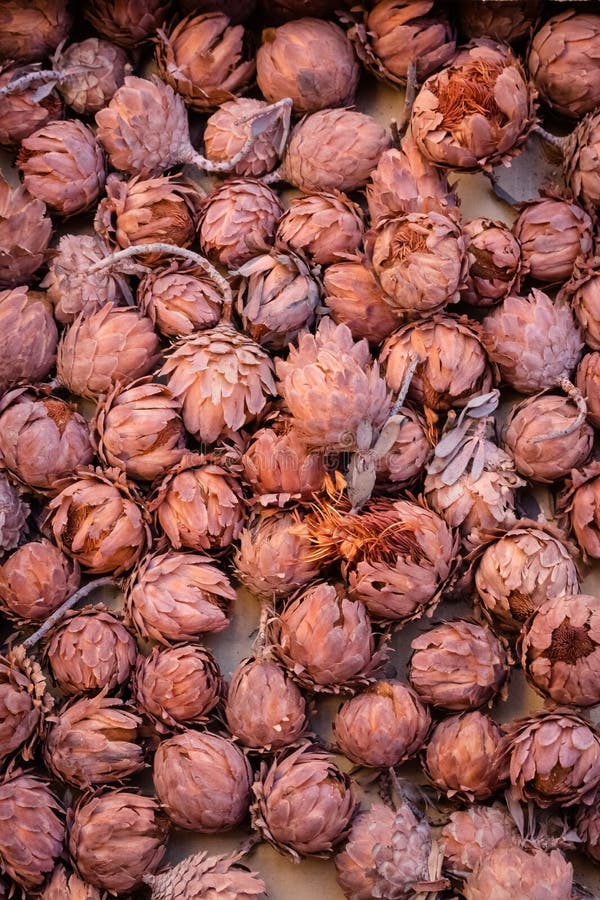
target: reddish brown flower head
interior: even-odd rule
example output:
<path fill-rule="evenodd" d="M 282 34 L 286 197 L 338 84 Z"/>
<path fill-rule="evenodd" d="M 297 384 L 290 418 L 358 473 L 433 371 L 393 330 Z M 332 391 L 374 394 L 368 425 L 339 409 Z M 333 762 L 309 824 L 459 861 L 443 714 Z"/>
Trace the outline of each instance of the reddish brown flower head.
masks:
<path fill-rule="evenodd" d="M 39 665 L 28 658 L 22 646 L 17 646 L 5 656 L 0 656 L 0 759 L 5 766 L 12 754 L 18 753 L 23 760 L 33 759 L 33 749 L 42 731 L 46 714 L 50 712 L 54 702 L 50 695 L 46 693 L 46 680 Z M 0 856 L 4 856 L 0 845 Z"/>
<path fill-rule="evenodd" d="M 23 186 L 12 188 L 4 178 L 0 176 L 0 288 L 10 288 L 29 283 L 34 273 L 43 263 L 52 232 L 52 224 L 43 201 L 33 198 Z"/>
<path fill-rule="evenodd" d="M 79 588 L 80 582 L 80 572 L 78 563 L 65 555 L 53 544 L 44 537 L 24 544 L 7 558 L 0 569 L 0 604 L 5 615 L 21 622 L 42 622 Z"/>
<path fill-rule="evenodd" d="M 82 115 L 92 115 L 107 105 L 116 91 L 124 82 L 125 77 L 131 73 L 132 68 L 124 51 L 116 45 L 92 36 L 84 41 L 71 44 L 65 48 L 59 48 L 53 59 L 54 67 L 61 70 L 82 68 L 60 82 L 59 90 L 68 106 L 76 113 Z"/>
<path fill-rule="evenodd" d="M 257 872 L 251 871 L 239 861 L 244 854 L 243 850 L 227 855 L 209 856 L 206 851 L 199 851 L 176 865 L 163 871 L 158 875 L 148 875 L 144 877 L 145 883 L 151 885 L 153 900 L 171 900 L 175 897 L 187 898 L 209 896 L 214 893 L 215 888 L 223 897 L 228 896 L 234 897 L 238 900 L 257 900 L 265 895 L 265 884 Z"/>
<path fill-rule="evenodd" d="M 578 259 L 575 265 L 572 278 L 560 289 L 558 299 L 569 303 L 583 332 L 583 336 L 587 345 L 594 350 L 600 350 L 600 270 L 600 257 L 593 256 L 586 259 Z"/>
<path fill-rule="evenodd" d="M 206 157 L 213 162 L 225 162 L 241 150 L 251 135 L 252 124 L 246 119 L 268 107 L 266 101 L 253 98 L 238 97 L 222 104 L 208 119 L 203 136 Z M 232 171 L 235 175 L 258 178 L 273 170 L 278 165 L 282 138 L 281 119 L 276 119 L 271 128 L 266 128 L 254 141 L 251 149 L 234 167 Z"/>
<path fill-rule="evenodd" d="M 468 38 L 478 38 L 487 36 L 499 42 L 513 43 L 523 38 L 528 37 L 544 6 L 543 0 L 464 0 L 456 10 L 461 30 Z"/>
<path fill-rule="evenodd" d="M 23 89 L 13 91 L 0 98 L 0 146 L 7 149 L 17 149 L 23 140 L 53 120 L 63 118 L 63 103 L 57 90 L 55 81 L 49 78 L 45 86 L 38 81 Z M 14 81 L 36 71 L 36 66 L 9 65 L 5 67 L 0 66 L 0 88 L 5 88 Z"/>
<path fill-rule="evenodd" d="M 380 344 L 398 326 L 399 317 L 386 300 L 381 286 L 370 268 L 359 259 L 337 263 L 326 267 L 323 280 L 325 293 L 324 300 L 335 323 L 348 325 L 355 340 L 365 339 L 374 344 Z"/>
<path fill-rule="evenodd" d="M 41 61 L 52 53 L 61 42 L 68 36 L 72 23 L 72 17 L 64 0 L 4 0 L 0 10 L 0 59 L 7 59 L 31 62 Z"/>
<path fill-rule="evenodd" d="M 275 242 L 278 249 L 291 250 L 302 255 L 306 255 L 310 261 L 320 265 L 328 265 L 357 252 L 362 241 L 364 226 L 362 212 L 359 206 L 350 200 L 346 195 L 339 192 L 321 192 L 294 199 L 278 223 Z"/>
<path fill-rule="evenodd" d="M 84 882 L 75 872 L 67 871 L 63 865 L 59 863 L 54 870 L 51 877 L 40 896 L 40 900 L 103 900 L 103 896 L 98 889 Z"/>
<path fill-rule="evenodd" d="M 499 846 L 518 846 L 520 838 L 514 820 L 503 807 L 495 805 L 490 807 L 474 804 L 465 809 L 451 812 L 448 823 L 442 830 L 441 834 L 444 857 L 451 869 L 457 872 L 473 872 L 486 863 L 489 854 Z"/>
<path fill-rule="evenodd" d="M 127 48 L 133 48 L 151 38 L 158 27 L 162 25 L 170 10 L 171 0 L 95 0 L 93 6 L 84 8 L 84 15 L 99 33 L 117 45 Z"/>
<path fill-rule="evenodd" d="M 596 862 L 600 862 L 600 817 L 597 796 L 591 795 L 579 809 L 577 816 L 576 825 L 577 832 L 583 843 L 583 847 L 589 856 Z"/>
<path fill-rule="evenodd" d="M 593 223 L 591 218 L 580 206 L 567 200 L 550 198 L 543 198 L 526 205 L 513 226 L 514 233 L 520 243 L 524 270 L 530 278 L 540 283 L 549 284 L 566 281 L 572 277 L 575 261 L 579 255 L 587 256 L 593 248 Z"/>
<path fill-rule="evenodd" d="M 0 473 L 0 550 L 10 550 L 18 546 L 22 536 L 26 529 L 30 508 L 28 504 L 22 500 L 18 489 L 12 485 L 4 475 Z"/>
<path fill-rule="evenodd" d="M 474 218 L 463 225 L 463 234 L 466 239 L 466 247 L 469 268 L 465 287 L 461 293 L 461 299 L 473 306 L 480 307 L 493 306 L 505 299 L 513 292 L 519 292 L 522 266 L 521 248 L 518 240 L 504 223 L 484 218 Z"/>
<path fill-rule="evenodd" d="M 589 212 L 593 212 L 600 204 L 600 180 L 598 174 L 598 170 L 600 155 L 600 118 L 597 113 L 591 112 L 580 121 L 572 133 L 565 140 L 563 148 L 563 170 L 567 184 L 573 195 Z"/>
<path fill-rule="evenodd" d="M 419 478 L 427 464 L 433 452 L 426 423 L 424 419 L 410 407 L 405 406 L 400 409 L 399 414 L 402 418 L 396 439 L 390 450 L 377 459 L 377 473 L 376 477 L 378 489 L 393 494 L 400 488 L 405 487 Z"/>
<path fill-rule="evenodd" d="M 11 386 L 20 382 L 36 382 L 46 378 L 55 364 L 58 333 L 51 306 L 44 293 L 37 291 L 28 291 L 27 286 L 19 286 L 12 290 L 0 291 L 0 331 L 3 336 L 3 349 L 0 359 L 0 390 L 3 392 Z"/>
<path fill-rule="evenodd" d="M 517 890 L 532 900 L 550 898 L 554 900 L 570 900 L 573 896 L 573 867 L 559 850 L 555 849 L 548 853 L 541 849 L 534 847 L 527 851 L 518 846 L 502 844 L 494 849 L 485 859 L 483 864 L 468 877 L 463 887 L 463 896 L 468 900 L 489 900 L 492 896 L 500 900 L 512 900 Z"/>
<path fill-rule="evenodd" d="M 600 470 L 596 461 L 578 471 L 571 471 L 571 477 L 567 480 L 564 493 L 560 501 L 560 511 L 568 515 L 571 528 L 584 555 L 593 559 L 600 558 Z"/>
<path fill-rule="evenodd" d="M 142 279 L 138 287 L 136 301 L 141 311 L 150 318 L 159 332 L 166 337 L 182 337 L 217 325 L 221 317 L 223 297 L 217 285 L 196 266 L 175 261 L 156 268 Z"/>

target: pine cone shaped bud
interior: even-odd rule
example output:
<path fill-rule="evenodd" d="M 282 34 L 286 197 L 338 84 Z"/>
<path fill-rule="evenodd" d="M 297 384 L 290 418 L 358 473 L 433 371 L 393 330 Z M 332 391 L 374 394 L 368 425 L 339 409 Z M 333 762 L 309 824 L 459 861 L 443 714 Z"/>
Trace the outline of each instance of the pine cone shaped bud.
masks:
<path fill-rule="evenodd" d="M 0 605 L 5 616 L 23 623 L 43 622 L 70 596 L 80 587 L 80 571 L 78 563 L 64 554 L 45 537 L 24 544 L 12 553 L 4 562 L 0 568 Z"/>
<path fill-rule="evenodd" d="M 52 121 L 62 118 L 63 105 L 54 80 L 48 79 L 47 85 L 34 82 L 30 87 L 13 91 L 0 98 L 0 146 L 7 149 L 17 149 L 23 140 Z M 5 88 L 12 82 L 37 70 L 37 66 L 18 66 L 10 65 L 4 67 L 0 66 L 0 88 Z"/>
<path fill-rule="evenodd" d="M 123 389 L 119 384 L 97 404 L 93 428 L 98 455 L 104 464 L 123 469 L 128 477 L 136 480 L 149 481 L 165 476 L 170 468 L 181 460 L 185 453 L 185 431 L 179 412 L 179 406 L 166 386 L 145 378 Z M 0 436 L 0 452 L 2 452 L 2 442 Z"/>
<path fill-rule="evenodd" d="M 126 603 L 129 617 L 140 634 L 166 645 L 180 641 L 196 641 L 201 634 L 220 631 L 229 625 L 228 602 L 235 598 L 235 591 L 228 577 L 216 567 L 212 559 L 196 553 L 180 553 L 170 551 L 146 557 L 135 570 L 126 588 Z"/>
<path fill-rule="evenodd" d="M 162 742 L 159 746 L 154 757 L 153 776 L 155 790 L 162 807 L 168 815 L 179 827 L 202 833 L 217 833 L 235 827 L 244 819 L 249 809 L 252 771 L 245 754 L 229 740 L 208 732 L 186 730 Z"/>
<path fill-rule="evenodd" d="M 576 566 L 568 546 L 550 531 L 535 527 L 516 527 L 489 545 L 482 554 L 475 575 L 476 589 L 484 609 L 491 617 L 495 627 L 511 637 L 515 637 L 525 621 L 546 599 L 550 600 L 577 593 L 579 589 L 579 578 Z"/>
<path fill-rule="evenodd" d="M 548 600 L 539 606 L 523 627 L 520 642 L 520 652 L 522 665 L 528 679 L 538 691 L 560 704 L 575 706 L 593 706 L 600 703 L 600 682 L 598 664 L 600 657 L 600 599 L 587 594 L 573 594 Z"/>
<path fill-rule="evenodd" d="M 12 485 L 4 475 L 0 473 L 0 550 L 8 551 L 18 546 L 26 529 L 30 508 L 28 504 L 22 500 L 18 489 Z"/>
<path fill-rule="evenodd" d="M 251 810 L 253 828 L 279 852 L 290 854 L 295 861 L 304 856 L 327 856 L 345 837 L 352 817 L 357 808 L 349 777 L 337 768 L 328 755 L 315 746 L 305 744 L 296 750 L 278 756 L 270 766 L 264 762 L 252 787 L 254 800 Z"/>
<path fill-rule="evenodd" d="M 394 392 L 399 391 L 412 361 L 415 357 L 419 360 L 407 394 L 419 407 L 424 406 L 439 411 L 465 406 L 472 397 L 489 392 L 493 384 L 494 378 L 485 350 L 478 336 L 466 319 L 446 316 L 436 316 L 404 325 L 391 335 L 383 346 L 380 360 L 385 366 L 387 383 Z"/>
<path fill-rule="evenodd" d="M 576 383 L 578 389 L 586 401 L 587 409 L 587 419 L 594 428 L 600 428 L 600 353 L 596 352 L 584 356 L 579 365 L 577 370 Z"/>
<path fill-rule="evenodd" d="M 241 853 L 228 855 L 208 856 L 206 851 L 200 851 L 156 876 L 148 876 L 145 880 L 152 887 L 152 900 L 190 900 L 194 898 L 215 896 L 230 897 L 236 900 L 255 900 L 264 896 L 265 884 L 257 872 L 250 871 L 244 866 L 239 864 Z"/>
<path fill-rule="evenodd" d="M 107 105 L 116 91 L 124 82 L 125 77 L 131 73 L 132 67 L 124 50 L 112 43 L 93 37 L 80 42 L 71 44 L 67 48 L 59 47 L 53 58 L 53 65 L 58 70 L 78 69 L 60 82 L 59 90 L 67 105 L 78 115 L 92 115 Z"/>
<path fill-rule="evenodd" d="M 0 818 L 5 823 L 0 834 L 0 855 L 3 871 L 27 892 L 33 892 L 42 885 L 62 854 L 65 835 L 64 813 L 57 798 L 46 781 L 20 769 L 14 769 L 0 781 Z"/>
<path fill-rule="evenodd" d="M 591 214 L 600 204 L 600 182 L 598 178 L 598 167 L 600 131 L 599 130 L 600 118 L 597 113 L 591 112 L 580 121 L 572 133 L 565 138 L 563 157 L 563 170 L 567 184 L 575 199 Z"/>
<path fill-rule="evenodd" d="M 306 193 L 337 190 L 347 192 L 355 190 L 364 185 L 378 162 L 380 156 L 390 145 L 390 139 L 385 129 L 369 116 L 354 110 L 342 109 L 329 109 L 317 112 L 302 119 L 292 131 L 282 163 L 281 174 L 284 180 Z"/>
<path fill-rule="evenodd" d="M 145 875 L 154 873 L 158 869 L 165 853 L 169 826 L 155 799 L 120 789 L 103 789 L 92 795 L 84 795 L 72 813 L 69 840 L 69 851 L 79 874 L 85 881 L 112 894 L 126 894 L 141 886 Z"/>
<path fill-rule="evenodd" d="M 595 461 L 578 471 L 571 471 L 571 477 L 566 481 L 564 491 L 559 500 L 559 511 L 568 517 L 569 524 L 585 557 L 600 558 L 600 469 Z"/>
<path fill-rule="evenodd" d="M 298 115 L 309 113 L 328 108 L 348 106 L 353 104 L 360 73 L 360 68 L 353 51 L 352 46 L 341 28 L 332 22 L 308 17 L 293 20 L 277 28 L 266 28 L 262 34 L 262 44 L 256 56 L 257 82 L 263 96 L 271 103 L 288 97 L 293 100 L 293 111 Z"/>
<path fill-rule="evenodd" d="M 35 273 L 43 263 L 52 232 L 52 224 L 43 201 L 33 198 L 23 185 L 12 188 L 4 178 L 0 176 L 0 288 L 12 288 L 29 283 Z"/>
<path fill-rule="evenodd" d="M 367 427 L 377 432 L 390 415 L 391 400 L 377 363 L 373 362 L 366 340 L 354 342 L 349 327 L 335 324 L 325 317 L 320 323 L 315 335 L 301 334 L 297 347 L 291 345 L 287 360 L 277 359 L 276 370 L 279 381 L 279 391 L 292 415 L 294 427 L 301 438 L 311 447 L 351 451 L 357 447 L 359 431 Z"/>
<path fill-rule="evenodd" d="M 413 640 L 411 646 L 413 652 L 410 662 L 409 676 L 411 683 L 422 699 L 436 707 L 456 711 L 474 709 L 485 704 L 491 705 L 497 697 L 503 695 L 503 689 L 509 673 L 509 663 L 506 652 L 501 642 L 489 629 L 469 620 L 457 620 L 441 623 Z"/>
<path fill-rule="evenodd" d="M 228 16 L 219 12 L 208 12 L 198 15 L 192 15 L 180 21 L 168 34 L 159 28 L 155 57 L 160 77 L 181 95 L 187 105 L 199 112 L 213 110 L 246 90 L 255 72 L 255 62 L 248 50 L 248 43 L 244 28 L 240 25 L 232 26 Z"/>
<path fill-rule="evenodd" d="M 434 785 L 450 798 L 459 797 L 469 801 L 486 799 L 499 790 L 508 777 L 506 762 L 502 757 L 504 739 L 501 729 L 488 715 L 475 710 L 446 718 L 437 724 L 429 738 L 423 760 L 425 772 Z"/>
<path fill-rule="evenodd" d="M 101 35 L 119 46 L 130 49 L 150 39 L 158 27 L 162 25 L 171 8 L 171 0 L 121 0 L 97 0 L 93 6 L 84 8 L 84 15 L 93 26 Z"/>
<path fill-rule="evenodd" d="M 573 866 L 563 855 L 560 850 L 552 850 L 549 854 L 538 848 L 527 851 L 517 846 L 501 845 L 493 850 L 486 858 L 482 865 L 468 878 L 463 887 L 463 894 L 466 900 L 508 900 L 515 897 L 515 892 L 519 891 L 531 900 L 571 900 L 573 884 Z"/>
<path fill-rule="evenodd" d="M 387 491 L 393 494 L 399 488 L 404 488 L 419 478 L 427 464 L 433 451 L 429 438 L 427 426 L 423 418 L 410 407 L 405 406 L 400 409 L 399 414 L 402 418 L 399 427 L 397 438 L 389 451 L 377 460 L 377 472 L 376 479 L 379 490 Z"/>
<path fill-rule="evenodd" d="M 543 0 L 494 0 L 466 0 L 457 10 L 460 29 L 470 39 L 488 36 L 497 42 L 514 43 L 529 36 L 543 9 Z"/>
<path fill-rule="evenodd" d="M 403 763 L 422 748 L 431 726 L 431 717 L 427 708 L 411 688 L 399 681 L 377 681 L 355 697 L 345 701 L 337 712 L 333 726 L 337 745 L 340 751 L 357 765 L 389 768 Z"/>
<path fill-rule="evenodd" d="M 222 680 L 219 666 L 210 650 L 193 644 L 181 644 L 163 649 L 153 647 L 148 657 L 139 656 L 131 683 L 132 697 L 139 711 L 150 720 L 159 733 L 167 733 L 173 730 L 180 730 L 189 725 L 205 724 L 210 713 L 221 700 Z"/>
<path fill-rule="evenodd" d="M 65 324 L 71 324 L 81 313 L 85 318 L 107 303 L 118 305 L 125 299 L 132 299 L 126 278 L 115 270 L 107 267 L 96 272 L 89 271 L 97 263 L 111 254 L 110 248 L 96 236 L 66 234 L 59 239 L 58 248 L 50 262 L 48 271 L 40 285 L 47 290 L 47 296 L 54 306 L 54 312 L 58 321 Z"/>
<path fill-rule="evenodd" d="M 137 656 L 137 646 L 133 637 L 118 618 L 100 604 L 80 610 L 66 613 L 48 636 L 45 652 L 45 658 L 49 665 L 54 680 L 66 695 L 78 695 L 84 693 L 95 693 L 105 689 L 110 692 L 127 682 Z"/>
<path fill-rule="evenodd" d="M 578 256 L 587 256 L 593 248 L 593 223 L 589 215 L 579 206 L 567 200 L 550 198 L 543 198 L 526 205 L 513 225 L 514 234 L 520 243 L 524 269 L 530 278 L 539 283 L 550 284 L 567 281 L 573 274 L 574 264 Z"/>
<path fill-rule="evenodd" d="M 461 300 L 473 306 L 480 307 L 494 306 L 507 298 L 513 291 L 517 293 L 520 287 L 522 266 L 521 248 L 518 240 L 504 223 L 486 218 L 475 218 L 463 224 L 463 234 L 466 239 L 466 248 L 469 264 L 466 286 L 461 293 Z"/>
<path fill-rule="evenodd" d="M 489 170 L 495 165 L 508 162 L 519 152 L 535 121 L 535 94 L 519 61 L 507 46 L 483 39 L 469 44 L 457 53 L 450 66 L 429 77 L 416 97 L 411 116 L 411 128 L 416 144 L 424 155 L 435 164 L 461 170 Z"/>
<path fill-rule="evenodd" d="M 349 327 L 353 338 L 358 341 L 364 338 L 373 344 L 379 344 L 394 331 L 399 322 L 399 317 L 386 301 L 380 284 L 370 269 L 361 261 L 350 260 L 327 266 L 323 279 L 325 295 L 324 300 L 334 322 L 339 325 L 344 324 Z"/>
<path fill-rule="evenodd" d="M 245 747 L 254 750 L 268 752 L 279 750 L 296 742 L 308 726 L 306 702 L 300 690 L 279 665 L 267 657 L 262 655 L 243 660 L 234 672 L 228 687 L 225 714 L 228 728 L 235 739 Z"/>
<path fill-rule="evenodd" d="M 590 454 L 594 438 L 594 432 L 591 426 L 585 422 L 569 434 L 536 442 L 536 438 L 569 428 L 579 414 L 573 403 L 563 396 L 546 394 L 542 396 L 532 397 L 513 407 L 506 422 L 503 437 L 505 447 L 513 457 L 518 472 L 534 482 L 549 483 L 565 477 L 574 469 L 584 464 Z"/>
<path fill-rule="evenodd" d="M 542 98 L 559 114 L 576 119 L 594 110 L 600 103 L 600 81 L 597 70 L 597 59 L 600 46 L 600 16 L 575 9 L 570 9 L 549 18 L 533 36 L 527 61 L 530 74 Z"/>
<path fill-rule="evenodd" d="M 525 800 L 533 799 L 537 805 L 546 808 L 556 804 L 571 806 L 576 804 L 600 783 L 600 736 L 595 728 L 586 720 L 568 710 L 558 708 L 552 712 L 543 712 L 512 724 L 508 730 L 510 779 L 519 797 Z"/>
<path fill-rule="evenodd" d="M 16 750 L 25 761 L 33 758 L 33 748 L 41 731 L 45 716 L 52 708 L 53 700 L 46 692 L 46 680 L 39 665 L 27 657 L 23 646 L 17 646 L 5 656 L 0 656 L 0 759 L 4 764 Z M 0 857 L 4 861 L 2 851 L 0 837 Z"/>
<path fill-rule="evenodd" d="M 44 760 L 49 769 L 59 779 L 81 789 L 94 785 L 116 783 L 142 769 L 145 765 L 143 751 L 138 742 L 142 721 L 136 714 L 119 699 L 106 697 L 103 693 L 95 697 L 78 699 L 63 706 L 54 716 L 49 718 L 50 724 L 44 746 Z"/>
<path fill-rule="evenodd" d="M 312 547 L 309 531 L 298 514 L 290 511 L 269 510 L 260 513 L 249 520 L 239 536 L 239 545 L 234 560 L 236 576 L 256 596 L 285 598 L 297 589 L 306 585 L 318 576 L 321 568 L 319 560 L 311 559 Z"/>
<path fill-rule="evenodd" d="M 308 330 L 314 323 L 315 312 L 320 302 L 320 285 L 312 275 L 310 267 L 300 256 L 273 252 L 255 257 L 238 268 L 236 274 L 245 276 L 238 292 L 237 306 L 245 331 L 261 345 L 272 350 L 283 350 L 303 332 Z"/>
<path fill-rule="evenodd" d="M 600 861 L 600 818 L 596 795 L 592 795 L 591 797 L 586 799 L 586 803 L 582 804 L 577 812 L 576 827 L 577 833 L 583 843 L 583 847 L 586 853 L 596 862 Z M 589 803 L 590 799 L 596 802 Z"/>
<path fill-rule="evenodd" d="M 282 251 L 290 250 L 305 255 L 312 263 L 323 265 L 334 263 L 356 252 L 361 245 L 364 229 L 363 216 L 359 206 L 353 202 L 343 193 L 334 191 L 310 194 L 293 200 L 279 222 L 276 233 L 275 246 Z"/>
<path fill-rule="evenodd" d="M 490 853 L 498 847 L 503 846 L 516 847 L 519 843 L 519 835 L 513 819 L 502 807 L 494 805 L 490 807 L 474 804 L 465 809 L 450 813 L 449 821 L 442 830 L 441 835 L 444 856 L 446 863 L 452 870 L 463 873 L 476 871 L 480 865 L 485 865 Z"/>
<path fill-rule="evenodd" d="M 600 258 L 593 256 L 586 259 L 578 259 L 575 265 L 572 278 L 560 290 L 558 299 L 570 303 L 576 319 L 583 333 L 584 340 L 589 347 L 595 350 L 600 349 L 600 329 L 599 325 L 600 317 Z"/>
<path fill-rule="evenodd" d="M 52 53 L 61 42 L 68 36 L 72 23 L 72 18 L 64 0 L 5 0 L 0 11 L 0 59 L 18 60 L 24 62 L 34 62 L 41 61 Z"/>
<path fill-rule="evenodd" d="M 268 105 L 265 101 L 253 98 L 238 97 L 220 105 L 207 121 L 203 137 L 206 157 L 213 162 L 225 162 L 241 150 L 250 136 L 252 125 L 248 118 L 265 109 Z M 257 137 L 248 153 L 231 170 L 234 175 L 259 178 L 276 168 L 279 160 L 279 148 L 282 138 L 280 121 L 274 121 L 272 127 L 266 129 Z"/>
<path fill-rule="evenodd" d="M 63 865 L 59 864 L 54 870 L 45 888 L 39 896 L 41 900 L 103 900 L 103 896 L 98 889 L 84 882 L 75 872 L 67 871 Z"/>
<path fill-rule="evenodd" d="M 212 443 L 224 434 L 234 432 L 250 422 L 264 409 L 268 395 L 276 395 L 272 360 L 267 353 L 250 338 L 238 332 L 229 324 L 224 323 L 213 328 L 180 340 L 160 370 L 160 374 L 167 376 L 169 389 L 182 406 L 183 420 L 187 431 L 201 441 Z"/>
<path fill-rule="evenodd" d="M 0 291 L 0 330 L 3 336 L 4 346 L 0 361 L 0 390 L 3 392 L 12 385 L 22 382 L 32 382 L 41 381 L 47 377 L 55 364 L 58 335 L 57 327 L 52 314 L 52 308 L 45 295 L 39 291 L 29 291 L 26 286 L 19 286 L 11 290 Z"/>
<path fill-rule="evenodd" d="M 151 371 L 156 365 L 159 358 L 159 340 L 153 328 L 151 320 L 134 307 L 115 307 L 113 303 L 108 303 L 86 317 L 82 313 L 63 334 L 58 348 L 57 369 L 58 380 L 67 390 L 79 396 L 94 398 L 109 392 L 117 382 L 129 383 Z"/>
<path fill-rule="evenodd" d="M 216 284 L 196 267 L 188 264 L 181 265 L 175 262 L 155 268 L 141 280 L 137 292 L 137 305 L 143 313 L 149 317 L 159 332 L 166 337 L 182 337 L 217 325 L 221 317 L 223 297 Z"/>

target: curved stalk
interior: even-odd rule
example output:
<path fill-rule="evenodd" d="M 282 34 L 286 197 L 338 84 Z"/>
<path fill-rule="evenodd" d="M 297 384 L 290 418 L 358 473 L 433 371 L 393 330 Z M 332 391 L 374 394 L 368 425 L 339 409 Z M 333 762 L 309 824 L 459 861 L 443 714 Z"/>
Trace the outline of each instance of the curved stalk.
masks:
<path fill-rule="evenodd" d="M 544 441 L 567 436 L 579 429 L 585 423 L 588 413 L 586 400 L 576 386 L 568 378 L 562 378 L 558 384 L 576 406 L 578 410 L 578 414 L 571 424 L 565 428 L 553 431 L 545 435 L 541 435 L 533 439 L 534 444 L 542 443 Z"/>
<path fill-rule="evenodd" d="M 567 139 L 567 138 L 558 136 L 551 133 L 539 125 L 533 127 L 533 132 L 537 134 L 545 141 L 552 146 L 557 148 L 563 155 Z"/>
<path fill-rule="evenodd" d="M 405 374 L 396 399 L 392 408 L 390 415 L 390 417 L 397 415 L 404 403 L 413 378 L 420 361 L 420 356 L 416 354 L 411 358 L 409 366 Z"/>
<path fill-rule="evenodd" d="M 26 649 L 29 650 L 42 640 L 45 636 L 62 616 L 87 596 L 98 588 L 111 585 L 117 586 L 115 579 L 111 577 L 103 577 L 95 580 L 83 586 L 73 594 L 56 610 L 46 619 L 39 629 L 22 642 L 22 646 Z"/>
<path fill-rule="evenodd" d="M 41 70 L 30 72 L 15 79 L 9 82 L 0 88 L 0 98 L 22 91 L 39 82 L 47 82 L 53 80 L 57 82 L 64 80 L 68 73 L 52 70 Z"/>

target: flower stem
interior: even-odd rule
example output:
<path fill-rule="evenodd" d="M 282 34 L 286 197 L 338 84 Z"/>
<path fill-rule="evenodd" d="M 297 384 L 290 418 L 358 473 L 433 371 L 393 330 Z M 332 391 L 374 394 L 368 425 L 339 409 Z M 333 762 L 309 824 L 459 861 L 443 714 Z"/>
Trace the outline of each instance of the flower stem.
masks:
<path fill-rule="evenodd" d="M 541 137 L 545 141 L 558 149 L 563 153 L 567 139 L 563 137 L 560 137 L 549 132 L 539 125 L 536 125 L 532 130 Z"/>
<path fill-rule="evenodd" d="M 560 378 L 559 385 L 562 389 L 576 406 L 578 410 L 578 415 L 566 428 L 553 431 L 547 434 L 538 436 L 533 439 L 533 443 L 536 444 L 553 439 L 567 436 L 574 432 L 582 426 L 586 420 L 588 411 L 586 400 L 578 389 L 567 377 Z"/>
<path fill-rule="evenodd" d="M 405 373 L 398 395 L 390 413 L 390 417 L 397 415 L 404 404 L 411 383 L 417 368 L 420 362 L 419 356 L 416 353 L 411 359 L 409 366 Z"/>
<path fill-rule="evenodd" d="M 253 646 L 253 651 L 257 657 L 262 655 L 268 642 L 268 627 L 270 619 L 272 615 L 272 608 L 268 602 L 262 601 L 260 616 L 257 634 Z"/>
<path fill-rule="evenodd" d="M 40 82 L 47 82 L 53 80 L 57 82 L 64 80 L 68 73 L 52 70 L 44 70 L 42 69 L 25 74 L 12 80 L 0 88 L 0 98 L 19 92 L 24 91 L 31 86 Z"/>
<path fill-rule="evenodd" d="M 117 583 L 113 577 L 103 577 L 95 580 L 83 586 L 73 594 L 56 610 L 46 619 L 39 629 L 27 638 L 21 645 L 28 650 L 35 646 L 51 629 L 62 616 L 92 592 L 101 587 L 108 586 L 116 586 Z"/>

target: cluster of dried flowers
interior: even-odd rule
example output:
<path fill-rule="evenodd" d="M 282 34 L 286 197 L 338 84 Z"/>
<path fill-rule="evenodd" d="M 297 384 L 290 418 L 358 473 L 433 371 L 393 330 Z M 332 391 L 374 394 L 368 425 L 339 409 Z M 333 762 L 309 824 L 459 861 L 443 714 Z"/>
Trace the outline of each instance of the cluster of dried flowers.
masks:
<path fill-rule="evenodd" d="M 381 0 L 360 6 L 312 0 L 95 0 L 73 17 L 66 0 L 5 0 L 0 6 L 0 141 L 14 167 L 0 185 L 0 605 L 6 640 L 0 659 L 0 891 L 57 900 L 150 894 L 156 900 L 264 897 L 265 881 L 243 861 L 253 844 L 263 840 L 290 858 L 334 856 L 337 881 L 349 900 L 464 896 L 468 900 L 568 900 L 580 896 L 566 852 L 575 842 L 600 861 L 600 732 L 589 715 L 600 703 L 600 598 L 583 591 L 584 565 L 600 557 L 600 460 L 593 451 L 600 422 L 600 254 L 596 245 L 600 184 L 600 14 L 570 8 L 546 18 L 541 0 Z M 489 172 L 521 153 L 546 109 L 576 123 L 562 148 L 565 182 L 515 210 L 515 223 L 462 216 L 451 172 Z M 260 627 L 250 655 L 226 673 L 204 639 L 229 627 L 237 603 L 261 604 Z M 403 127 L 397 135 L 354 106 L 359 82 L 372 76 L 408 90 Z M 252 837 L 234 853 L 198 854 L 164 867 L 172 827 L 214 835 L 246 824 Z M 507 697 L 511 669 L 518 666 L 541 699 L 537 712 L 500 726 L 488 710 Z M 361 808 L 361 787 L 340 758 L 378 773 L 386 800 Z M 315 705 L 321 695 L 338 696 L 331 744 L 310 729 Z M 420 762 L 433 815 L 396 775 L 407 760 Z M 555 523 L 532 506 L 531 487 L 543 484 L 555 501 Z M 403 674 L 390 638 L 411 628 L 411 657 Z M 101 584 L 117 589 L 110 609 L 89 596 Z M 153 791 L 138 776 L 150 767 Z"/>

